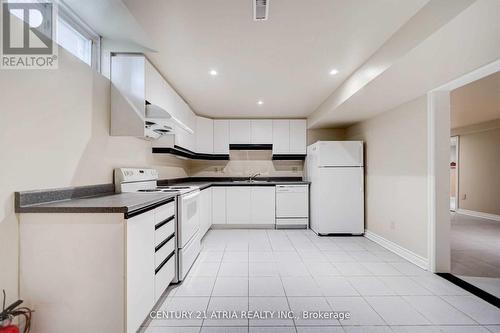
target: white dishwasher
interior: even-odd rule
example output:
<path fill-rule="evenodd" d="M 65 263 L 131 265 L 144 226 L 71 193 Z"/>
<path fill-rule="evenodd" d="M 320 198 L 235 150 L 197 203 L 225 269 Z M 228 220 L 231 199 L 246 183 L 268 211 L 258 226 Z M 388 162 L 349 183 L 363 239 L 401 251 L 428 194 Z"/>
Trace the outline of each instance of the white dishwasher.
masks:
<path fill-rule="evenodd" d="M 305 184 L 299 185 L 276 185 L 276 228 L 307 228 L 309 220 L 309 185 Z"/>

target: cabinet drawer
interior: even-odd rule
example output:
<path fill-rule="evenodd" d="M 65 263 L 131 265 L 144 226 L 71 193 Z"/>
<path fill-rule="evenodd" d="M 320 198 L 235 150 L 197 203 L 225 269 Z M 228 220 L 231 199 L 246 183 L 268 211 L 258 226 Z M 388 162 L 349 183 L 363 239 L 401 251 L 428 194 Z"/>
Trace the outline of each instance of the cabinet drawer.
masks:
<path fill-rule="evenodd" d="M 166 204 L 155 209 L 155 224 L 158 224 L 167 219 L 173 215 L 175 215 L 175 200 L 171 202 Z"/>
<path fill-rule="evenodd" d="M 175 255 L 174 253 L 155 275 L 155 303 L 160 298 L 162 294 L 175 277 Z"/>
<path fill-rule="evenodd" d="M 163 261 L 175 250 L 175 236 L 176 235 L 172 234 L 166 239 L 168 241 L 160 247 L 155 253 L 155 267 L 158 268 Z"/>
<path fill-rule="evenodd" d="M 155 226 L 155 247 L 156 247 L 168 237 L 175 232 L 175 216 L 171 217 L 167 220 L 165 220 Z"/>

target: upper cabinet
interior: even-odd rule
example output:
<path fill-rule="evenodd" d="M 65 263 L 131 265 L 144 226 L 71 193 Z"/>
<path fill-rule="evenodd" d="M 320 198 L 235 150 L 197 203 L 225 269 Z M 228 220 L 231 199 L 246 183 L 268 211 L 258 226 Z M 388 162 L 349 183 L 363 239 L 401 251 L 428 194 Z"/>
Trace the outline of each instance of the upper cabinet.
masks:
<path fill-rule="evenodd" d="M 213 150 L 214 154 L 229 154 L 229 147 L 230 135 L 229 120 L 213 120 Z"/>
<path fill-rule="evenodd" d="M 298 119 L 290 120 L 290 126 L 289 124 L 290 131 L 289 135 L 290 149 L 290 154 L 306 154 L 306 145 L 307 139 L 306 141 L 307 127 L 306 120 Z"/>
<path fill-rule="evenodd" d="M 213 154 L 214 152 L 214 128 L 213 121 L 212 119 L 196 116 L 196 153 Z"/>
<path fill-rule="evenodd" d="M 272 144 L 273 140 L 272 134 L 273 132 L 273 125 L 272 120 L 262 120 L 251 120 L 251 144 Z"/>
<path fill-rule="evenodd" d="M 273 136 L 272 142 L 273 146 L 273 154 L 290 154 L 290 120 L 285 120 L 279 119 L 281 120 L 273 120 L 272 136 Z"/>
<path fill-rule="evenodd" d="M 245 145 L 252 144 L 273 144 L 272 135 L 273 121 L 265 119 L 244 120 L 238 119 L 229 120 L 230 128 L 230 144 L 241 144 Z"/>
<path fill-rule="evenodd" d="M 251 143 L 251 120 L 242 120 L 236 119 L 234 120 L 229 120 L 230 132 L 230 137 L 229 144 L 247 144 Z"/>
<path fill-rule="evenodd" d="M 306 120 L 300 119 L 295 119 L 289 120 L 282 119 L 278 120 L 273 120 L 273 127 L 272 131 L 273 135 L 273 155 L 302 155 L 306 154 Z"/>

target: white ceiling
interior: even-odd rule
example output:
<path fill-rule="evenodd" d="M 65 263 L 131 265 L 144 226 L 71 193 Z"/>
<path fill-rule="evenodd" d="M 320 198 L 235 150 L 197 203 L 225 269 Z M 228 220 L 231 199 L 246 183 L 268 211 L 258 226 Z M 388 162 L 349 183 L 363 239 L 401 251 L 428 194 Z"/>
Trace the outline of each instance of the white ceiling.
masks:
<path fill-rule="evenodd" d="M 198 114 L 214 117 L 305 117 L 315 110 L 353 71 L 361 65 L 394 33 L 420 9 L 429 0 L 311 0 L 270 0 L 269 21 L 255 23 L 252 19 L 252 0 L 123 0 L 127 7 L 152 40 L 158 52 L 147 55 L 165 77 Z M 328 74 L 333 67 L 341 71 L 335 77 Z M 210 69 L 216 69 L 220 75 L 215 77 L 209 76 Z M 261 107 L 255 103 L 260 99 L 265 102 Z"/>
<path fill-rule="evenodd" d="M 500 119 L 500 72 L 498 72 L 454 90 L 451 93 L 451 127 L 455 128 L 467 126 L 497 119 Z"/>

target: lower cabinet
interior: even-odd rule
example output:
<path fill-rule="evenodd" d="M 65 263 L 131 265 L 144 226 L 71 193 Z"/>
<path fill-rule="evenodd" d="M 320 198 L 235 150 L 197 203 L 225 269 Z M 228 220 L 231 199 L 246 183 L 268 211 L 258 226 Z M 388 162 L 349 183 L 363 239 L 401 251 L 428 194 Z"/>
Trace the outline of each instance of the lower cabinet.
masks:
<path fill-rule="evenodd" d="M 157 301 L 175 277 L 176 258 L 175 253 L 176 236 L 175 231 L 175 199 L 160 206 L 137 214 L 109 213 L 40 213 L 20 214 L 19 231 L 19 272 L 19 296 L 39 313 L 33 317 L 32 325 L 37 333 L 72 332 L 137 332 Z"/>
<path fill-rule="evenodd" d="M 130 218 L 126 220 L 126 268 L 127 332 L 135 332 L 147 317 L 152 308 L 175 277 L 175 201 L 173 201 L 154 209 Z"/>
<path fill-rule="evenodd" d="M 202 238 L 210 228 L 212 224 L 212 190 L 214 190 L 211 187 L 201 190 L 200 199 L 200 238 Z"/>
<path fill-rule="evenodd" d="M 250 224 L 251 220 L 251 187 L 245 186 L 237 186 L 233 187 L 227 187 L 226 192 L 227 197 L 226 201 L 227 209 L 226 207 L 227 221 L 228 224 Z"/>
<path fill-rule="evenodd" d="M 126 263 L 127 261 L 126 270 L 127 328 L 128 333 L 136 330 L 145 319 L 155 303 L 155 274 L 154 269 L 155 265 L 154 248 L 155 241 L 154 228 L 155 224 L 154 211 L 150 211 L 126 220 Z"/>
<path fill-rule="evenodd" d="M 275 224 L 275 186 L 229 186 L 227 187 L 213 187 L 212 208 L 213 224 L 244 225 L 268 225 Z"/>
<path fill-rule="evenodd" d="M 226 224 L 226 187 L 212 187 L 212 224 Z"/>
<path fill-rule="evenodd" d="M 260 187 L 251 187 L 251 224 L 275 224 L 275 187 L 265 186 Z"/>

